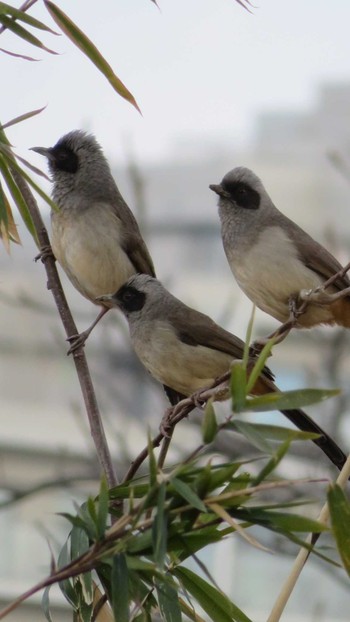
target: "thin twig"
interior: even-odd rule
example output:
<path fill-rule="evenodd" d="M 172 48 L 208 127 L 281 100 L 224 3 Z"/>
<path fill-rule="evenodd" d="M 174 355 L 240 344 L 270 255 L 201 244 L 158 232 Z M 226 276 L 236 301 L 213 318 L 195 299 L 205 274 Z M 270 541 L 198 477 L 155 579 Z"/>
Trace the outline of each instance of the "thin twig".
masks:
<path fill-rule="evenodd" d="M 192 395 L 191 396 L 182 400 L 171 409 L 168 414 L 168 423 L 169 429 L 173 431 L 174 427 L 183 419 L 189 415 L 196 407 L 196 405 Z M 222 376 L 214 381 L 212 385 L 203 389 L 195 394 L 196 400 L 205 402 L 211 397 L 228 389 L 227 385 L 225 384 L 230 376 L 230 372 L 228 371 Z M 143 449 L 130 466 L 122 481 L 124 483 L 131 479 L 136 473 L 142 464 L 146 459 L 148 455 L 148 446 Z M 166 436 L 165 432 L 159 432 L 157 436 L 152 439 L 151 444 L 153 448 L 158 447 Z"/>
<path fill-rule="evenodd" d="M 267 622 L 278 622 L 292 593 L 304 566 L 310 554 L 310 550 L 306 548 L 302 547 L 299 552 L 294 563 L 290 574 L 284 584 L 272 610 Z M 343 488 L 344 488 L 347 483 L 350 476 L 350 456 L 349 456 L 337 478 L 336 483 Z M 318 521 L 326 524 L 329 517 L 329 513 L 328 502 L 323 507 L 317 519 Z M 312 543 L 312 535 L 310 535 L 306 541 L 308 548 Z"/>
<path fill-rule="evenodd" d="M 73 352 L 73 358 L 82 392 L 89 421 L 91 434 L 95 445 L 98 458 L 107 480 L 109 487 L 117 486 L 118 482 L 102 423 L 91 377 L 86 358 L 82 347 Z M 54 256 L 46 253 L 44 265 L 48 279 L 47 287 L 51 290 L 62 322 L 66 333 L 67 337 L 78 333 L 77 329 L 65 296 L 56 267 Z M 36 201 L 28 185 L 16 169 L 12 166 L 11 173 L 26 203 L 36 230 L 40 248 L 45 249 L 50 247 L 49 238 Z"/>

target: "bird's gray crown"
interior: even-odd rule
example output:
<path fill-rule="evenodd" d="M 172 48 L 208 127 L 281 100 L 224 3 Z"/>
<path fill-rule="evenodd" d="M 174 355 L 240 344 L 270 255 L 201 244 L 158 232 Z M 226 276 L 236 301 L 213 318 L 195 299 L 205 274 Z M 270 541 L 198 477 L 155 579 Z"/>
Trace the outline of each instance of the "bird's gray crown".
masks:
<path fill-rule="evenodd" d="M 221 182 L 220 187 L 222 191 L 222 196 L 233 202 L 238 206 L 245 209 L 258 209 L 261 201 L 261 196 L 264 191 L 264 188 L 261 181 L 250 169 L 243 167 L 237 167 L 225 175 Z"/>
<path fill-rule="evenodd" d="M 60 138 L 56 144 L 48 150 L 49 165 L 53 172 L 60 171 L 75 174 L 82 165 L 92 162 L 97 158 L 104 158 L 101 148 L 94 136 L 81 130 L 74 130 Z"/>

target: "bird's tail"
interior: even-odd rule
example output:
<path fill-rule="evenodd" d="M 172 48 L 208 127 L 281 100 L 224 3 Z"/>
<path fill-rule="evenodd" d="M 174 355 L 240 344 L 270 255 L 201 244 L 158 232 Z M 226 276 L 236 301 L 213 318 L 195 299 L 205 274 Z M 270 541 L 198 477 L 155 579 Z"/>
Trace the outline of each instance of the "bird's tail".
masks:
<path fill-rule="evenodd" d="M 347 457 L 334 440 L 314 421 L 306 413 L 300 409 L 293 409 L 291 410 L 281 410 L 282 413 L 298 428 L 302 431 L 307 432 L 315 433 L 319 435 L 319 438 L 312 440 L 340 471 L 346 461 Z"/>

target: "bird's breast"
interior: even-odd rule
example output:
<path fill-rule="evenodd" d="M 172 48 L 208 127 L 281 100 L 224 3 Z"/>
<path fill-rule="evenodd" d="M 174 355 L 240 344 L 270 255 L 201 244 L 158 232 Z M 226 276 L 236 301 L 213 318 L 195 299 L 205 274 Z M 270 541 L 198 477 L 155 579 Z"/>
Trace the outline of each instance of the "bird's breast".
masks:
<path fill-rule="evenodd" d="M 310 289 L 316 287 L 322 283 L 321 277 L 307 266 L 300 260 L 296 246 L 280 226 L 266 227 L 260 234 L 255 243 L 243 253 L 239 253 L 233 248 L 225 248 L 231 268 L 238 283 L 247 296 L 260 308 L 281 321 L 286 321 L 289 316 L 288 302 L 290 297 L 303 289 Z M 318 313 L 325 318 L 318 321 L 326 321 L 330 311 L 319 308 Z"/>
<path fill-rule="evenodd" d="M 140 322 L 135 330 L 131 330 L 131 336 L 134 348 L 141 361 L 155 379 L 162 383 L 185 395 L 190 395 L 199 389 L 212 383 L 214 379 L 227 371 L 232 360 L 231 356 L 223 352 L 202 346 L 194 346 L 183 343 L 178 337 L 167 321 L 158 321 L 144 323 Z"/>
<path fill-rule="evenodd" d="M 113 293 L 136 271 L 128 258 L 121 245 L 122 235 L 122 225 L 112 208 L 103 204 L 98 206 L 83 210 L 61 210 L 52 214 L 52 248 L 56 258 L 73 284 L 82 295 L 94 302 L 95 298 L 105 294 Z"/>

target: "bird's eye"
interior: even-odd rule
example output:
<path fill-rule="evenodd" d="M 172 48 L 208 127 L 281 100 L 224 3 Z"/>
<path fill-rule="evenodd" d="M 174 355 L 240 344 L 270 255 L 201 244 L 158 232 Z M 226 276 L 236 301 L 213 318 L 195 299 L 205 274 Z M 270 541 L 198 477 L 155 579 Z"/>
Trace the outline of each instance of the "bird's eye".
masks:
<path fill-rule="evenodd" d="M 130 313 L 134 311 L 139 311 L 145 305 L 146 296 L 144 292 L 140 291 L 135 288 L 131 286 L 127 286 L 124 291 L 120 293 L 120 299 L 122 303 L 124 310 Z"/>
<path fill-rule="evenodd" d="M 134 293 L 132 291 L 128 290 L 124 292 L 123 297 L 123 301 L 128 302 L 134 299 Z"/>
<path fill-rule="evenodd" d="M 247 189 L 244 187 L 238 187 L 237 191 L 238 195 L 243 196 L 245 196 L 247 193 Z"/>

